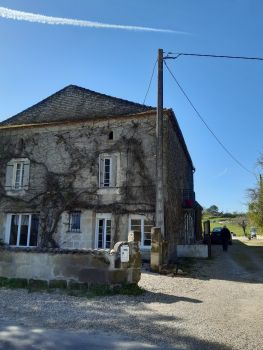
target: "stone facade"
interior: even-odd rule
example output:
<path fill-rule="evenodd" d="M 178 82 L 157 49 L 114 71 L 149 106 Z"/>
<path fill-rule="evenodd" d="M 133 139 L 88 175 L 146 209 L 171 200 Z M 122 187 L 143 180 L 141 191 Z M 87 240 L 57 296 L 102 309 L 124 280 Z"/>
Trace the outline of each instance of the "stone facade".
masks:
<path fill-rule="evenodd" d="M 52 97 L 39 104 L 0 124 L 0 239 L 6 244 L 21 246 L 59 247 L 65 249 L 82 249 L 113 248 L 116 242 L 127 240 L 129 230 L 141 231 L 141 249 L 145 257 L 149 257 L 150 249 L 151 227 L 155 226 L 155 175 L 156 163 L 155 110 L 131 103 L 131 114 L 122 115 L 117 113 L 118 99 L 108 98 L 112 109 L 107 117 L 107 99 L 103 94 L 104 115 L 87 110 L 87 119 L 83 110 L 83 98 L 81 94 L 81 111 L 79 118 L 70 117 L 66 111 L 66 120 L 62 121 L 63 115 L 60 111 L 57 121 L 54 112 L 54 108 L 58 111 L 59 102 L 66 109 L 68 96 L 67 90 L 58 93 L 58 99 Z M 177 244 L 193 243 L 195 239 L 194 230 L 195 225 L 194 202 L 184 206 L 184 193 L 193 194 L 193 166 L 179 127 L 172 110 L 165 110 L 164 126 L 165 231 L 165 239 L 167 243 L 167 259 L 175 253 Z M 120 99 L 120 113 L 128 110 L 129 103 Z M 75 106 L 70 113 L 79 114 L 80 106 Z M 80 92 L 77 89 L 76 101 Z M 48 110 L 52 119 L 48 119 Z M 114 107 L 110 99 L 114 99 Z"/>
<path fill-rule="evenodd" d="M 164 121 L 164 152 L 165 196 L 165 223 L 166 231 L 165 240 L 169 243 L 167 247 L 168 249 L 167 253 L 169 257 L 176 253 L 176 244 L 187 244 L 194 243 L 196 238 L 195 233 L 195 223 L 196 219 L 195 214 L 196 210 L 195 208 L 196 204 L 194 192 L 194 185 L 193 180 L 194 168 L 180 129 L 175 117 L 172 111 L 169 111 Z"/>

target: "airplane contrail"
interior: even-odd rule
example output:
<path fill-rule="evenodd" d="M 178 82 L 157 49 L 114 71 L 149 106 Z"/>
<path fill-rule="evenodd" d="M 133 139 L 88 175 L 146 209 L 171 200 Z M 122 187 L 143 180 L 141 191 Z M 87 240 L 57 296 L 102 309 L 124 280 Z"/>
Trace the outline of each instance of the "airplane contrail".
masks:
<path fill-rule="evenodd" d="M 53 25 L 67 25 L 84 27 L 95 28 L 99 28 L 116 29 L 133 31 L 156 32 L 186 34 L 183 32 L 166 29 L 162 29 L 147 27 L 136 26 L 126 25 L 110 24 L 91 21 L 56 17 L 20 11 L 9 9 L 4 7 L 0 7 L 0 17 L 9 19 L 25 21 Z"/>

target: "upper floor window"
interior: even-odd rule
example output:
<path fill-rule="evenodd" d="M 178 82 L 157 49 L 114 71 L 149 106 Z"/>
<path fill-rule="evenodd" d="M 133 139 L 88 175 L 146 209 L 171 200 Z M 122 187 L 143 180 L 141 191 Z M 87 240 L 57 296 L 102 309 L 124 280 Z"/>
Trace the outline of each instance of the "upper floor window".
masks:
<path fill-rule="evenodd" d="M 69 213 L 69 220 L 68 227 L 68 231 L 74 233 L 79 233 L 80 231 L 81 225 L 81 212 L 79 211 L 73 211 Z"/>
<path fill-rule="evenodd" d="M 100 157 L 99 172 L 99 177 L 100 187 L 105 187 L 103 188 L 112 187 L 116 187 L 117 177 L 117 157 L 114 155 L 101 155 Z"/>
<path fill-rule="evenodd" d="M 6 181 L 5 186 L 6 190 L 15 190 L 28 189 L 29 181 L 29 172 L 30 162 L 28 159 L 24 158 L 17 158 L 19 159 L 14 159 L 9 162 L 8 163 L 6 169 Z"/>

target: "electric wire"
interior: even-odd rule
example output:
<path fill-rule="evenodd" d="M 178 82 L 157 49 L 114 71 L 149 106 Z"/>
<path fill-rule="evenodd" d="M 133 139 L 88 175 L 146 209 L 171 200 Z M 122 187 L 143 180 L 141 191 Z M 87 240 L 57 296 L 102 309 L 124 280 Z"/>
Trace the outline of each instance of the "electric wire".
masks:
<path fill-rule="evenodd" d="M 196 113 L 196 114 L 200 119 L 205 126 L 213 136 L 219 144 L 224 150 L 241 168 L 254 176 L 255 176 L 255 174 L 244 166 L 227 148 L 220 140 L 209 126 L 205 120 L 201 115 L 188 96 L 185 91 L 180 84 L 173 73 L 170 69 L 164 59 L 164 63 L 168 71 L 172 77 L 183 94 L 188 101 L 189 103 Z"/>
<path fill-rule="evenodd" d="M 176 59 L 181 56 L 190 56 L 199 57 L 216 58 L 235 59 L 246 60 L 250 60 L 263 61 L 263 57 L 259 57 L 243 56 L 238 56 L 224 55 L 208 54 L 190 53 L 178 53 L 168 52 L 166 57 L 163 58 L 174 59 Z M 174 55 L 177 57 L 173 57 L 169 55 Z"/>
<path fill-rule="evenodd" d="M 154 64 L 152 72 L 148 86 L 144 99 L 142 104 L 145 105 L 145 102 L 149 92 L 153 78 L 157 63 L 158 59 L 157 61 L 157 58 Z"/>

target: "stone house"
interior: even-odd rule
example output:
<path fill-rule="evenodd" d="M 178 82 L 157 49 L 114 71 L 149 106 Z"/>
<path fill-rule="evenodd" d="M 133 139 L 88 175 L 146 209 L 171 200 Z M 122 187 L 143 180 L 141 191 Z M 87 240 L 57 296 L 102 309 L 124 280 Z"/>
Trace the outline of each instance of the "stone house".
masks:
<path fill-rule="evenodd" d="M 128 230 L 137 230 L 141 232 L 141 249 L 145 256 L 149 253 L 151 245 L 151 229 L 155 221 L 156 138 L 155 134 L 156 114 L 155 108 L 104 95 L 79 87 L 70 85 L 22 112 L 0 123 L 0 238 L 4 244 L 20 247 L 58 247 L 72 249 L 100 248 L 104 249 L 111 248 L 116 241 L 127 240 Z M 187 244 L 196 242 L 200 233 L 200 210 L 195 199 L 193 185 L 194 168 L 182 134 L 173 111 L 169 109 L 164 109 L 164 165 L 165 237 L 168 247 L 168 257 L 173 256 L 177 244 Z"/>

